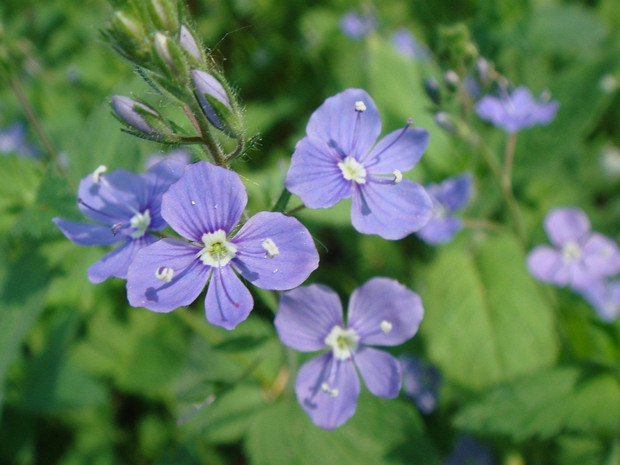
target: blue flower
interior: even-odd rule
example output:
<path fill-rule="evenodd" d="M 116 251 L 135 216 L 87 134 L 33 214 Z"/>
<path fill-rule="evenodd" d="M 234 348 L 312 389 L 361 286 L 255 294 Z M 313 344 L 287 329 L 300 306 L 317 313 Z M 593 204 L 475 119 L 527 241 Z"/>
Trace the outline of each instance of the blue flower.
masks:
<path fill-rule="evenodd" d="M 558 101 L 538 101 L 533 98 L 531 92 L 524 85 L 514 89 L 510 95 L 505 92 L 499 97 L 487 95 L 477 102 L 475 106 L 475 110 L 479 117 L 503 129 L 508 133 L 515 133 L 522 129 L 537 125 L 545 125 L 551 122 L 555 118 L 559 105 Z"/>
<path fill-rule="evenodd" d="M 403 389 L 407 395 L 414 401 L 422 413 L 428 414 L 435 410 L 437 404 L 438 392 L 442 379 L 439 370 L 432 365 L 420 359 L 407 355 L 403 355 L 398 358 L 401 365 Z"/>
<path fill-rule="evenodd" d="M 424 45 L 417 41 L 413 33 L 406 28 L 402 27 L 393 32 L 391 39 L 392 44 L 396 51 L 405 57 L 417 60 L 425 60 L 429 58 L 430 54 L 428 48 Z"/>
<path fill-rule="evenodd" d="M 372 32 L 376 29 L 376 18 L 371 15 L 363 15 L 359 13 L 351 11 L 344 14 L 340 20 L 340 26 L 343 33 L 349 38 L 353 40 L 360 40 Z"/>
<path fill-rule="evenodd" d="M 184 174 L 163 196 L 161 214 L 169 226 L 188 241 L 166 238 L 145 247 L 136 254 L 127 274 L 127 293 L 130 304 L 135 307 L 144 307 L 155 312 L 169 312 L 177 308 L 191 304 L 208 284 L 205 302 L 206 319 L 212 324 L 231 330 L 247 318 L 253 307 L 252 296 L 237 274 L 261 289 L 286 290 L 299 286 L 318 265 L 319 257 L 310 233 L 297 219 L 273 212 L 260 212 L 253 216 L 237 231 L 237 226 L 247 202 L 247 193 L 239 176 L 231 171 L 202 161 L 187 167 Z"/>
<path fill-rule="evenodd" d="M 306 129 L 307 136 L 297 142 L 285 183 L 288 190 L 299 196 L 306 206 L 313 209 L 330 207 L 342 199 L 353 197 L 351 216 L 353 226 L 360 232 L 366 234 L 376 234 L 387 239 L 400 239 L 419 229 L 427 223 L 432 213 L 431 202 L 423 187 L 413 181 L 403 178 L 402 172 L 410 170 L 418 163 L 429 141 L 429 133 L 424 129 L 407 126 L 385 136 L 372 148 L 381 131 L 381 119 L 375 103 L 365 91 L 360 89 L 347 89 L 325 101 L 311 116 Z"/>
<path fill-rule="evenodd" d="M 596 312 L 604 321 L 611 322 L 617 319 L 620 315 L 620 280 L 615 280 L 609 281 L 599 280 L 591 283 L 580 291 L 585 300 L 593 307 Z"/>
<path fill-rule="evenodd" d="M 81 180 L 78 193 L 78 206 L 84 215 L 100 224 L 69 221 L 61 218 L 53 218 L 54 222 L 68 239 L 81 246 L 120 244 L 88 268 L 87 275 L 91 282 L 98 283 L 110 277 L 126 278 L 129 266 L 139 249 L 156 241 L 156 237 L 147 231 L 159 231 L 167 226 L 160 213 L 162 194 L 182 175 L 184 163 L 171 160 L 165 160 L 155 165 L 142 175 L 119 169 L 106 175 L 106 168 L 102 166 Z"/>
<path fill-rule="evenodd" d="M 417 331 L 424 314 L 421 300 L 417 294 L 394 280 L 376 277 L 354 290 L 349 301 L 346 325 L 344 321 L 341 302 L 337 294 L 327 286 L 315 284 L 298 288 L 283 294 L 274 323 L 280 340 L 287 346 L 302 352 L 310 352 L 327 349 L 324 353 L 310 360 L 301 366 L 296 379 L 295 388 L 298 402 L 317 426 L 329 430 L 339 427 L 355 413 L 360 388 L 359 373 L 369 391 L 376 396 L 384 398 L 394 398 L 398 396 L 401 386 L 401 371 L 399 361 L 387 352 L 376 349 L 371 346 L 396 346 L 410 339 Z"/>
<path fill-rule="evenodd" d="M 462 209 L 467 205 L 472 193 L 472 174 L 466 173 L 459 176 L 445 179 L 441 184 L 430 184 L 425 186 L 433 204 L 433 215 L 428 223 L 416 233 L 421 239 L 430 244 L 435 244 L 446 243 L 452 240 L 458 231 L 463 228 L 463 223 L 460 218 L 453 216 L 453 213 Z"/>
<path fill-rule="evenodd" d="M 29 144 L 26 140 L 26 129 L 24 125 L 20 123 L 16 123 L 4 129 L 0 129 L 0 153 L 5 154 L 13 154 L 20 155 L 31 158 L 36 158 L 38 154 L 32 145 Z"/>

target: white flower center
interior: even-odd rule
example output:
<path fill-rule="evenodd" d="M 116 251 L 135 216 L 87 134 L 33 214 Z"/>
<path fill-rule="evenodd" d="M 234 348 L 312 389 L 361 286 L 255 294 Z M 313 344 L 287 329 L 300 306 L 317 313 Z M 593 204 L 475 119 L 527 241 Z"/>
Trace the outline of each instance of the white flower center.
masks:
<path fill-rule="evenodd" d="M 129 235 L 134 239 L 142 237 L 145 233 L 149 226 L 151 222 L 150 212 L 147 208 L 143 213 L 136 213 L 130 220 L 130 226 L 135 230 Z"/>
<path fill-rule="evenodd" d="M 345 360 L 351 358 L 351 355 L 357 350 L 359 343 L 359 336 L 354 329 L 345 329 L 339 326 L 334 326 L 329 334 L 324 339 L 325 344 L 332 348 L 334 358 L 338 360 Z"/>
<path fill-rule="evenodd" d="M 562 249 L 562 255 L 565 262 L 573 263 L 579 261 L 581 257 L 581 249 L 578 243 L 574 241 L 570 241 L 566 243 Z"/>
<path fill-rule="evenodd" d="M 236 256 L 237 249 L 235 245 L 231 243 L 227 240 L 225 231 L 221 230 L 218 230 L 213 233 L 204 233 L 201 238 L 204 245 L 203 249 L 199 251 L 197 255 L 204 264 L 212 267 L 219 266 L 219 267 L 224 266 L 232 259 Z"/>
<path fill-rule="evenodd" d="M 262 246 L 265 250 L 268 258 L 272 258 L 280 254 L 279 249 L 275 243 L 271 238 L 267 238 L 262 242 Z"/>
<path fill-rule="evenodd" d="M 366 181 L 366 171 L 362 164 L 359 163 L 354 157 L 348 156 L 343 161 L 338 163 L 338 167 L 339 167 L 345 180 L 353 181 L 359 184 L 364 184 Z"/>
<path fill-rule="evenodd" d="M 174 275 L 174 271 L 171 267 L 167 267 L 163 266 L 157 269 L 155 273 L 156 278 L 159 280 L 167 283 L 171 281 Z"/>

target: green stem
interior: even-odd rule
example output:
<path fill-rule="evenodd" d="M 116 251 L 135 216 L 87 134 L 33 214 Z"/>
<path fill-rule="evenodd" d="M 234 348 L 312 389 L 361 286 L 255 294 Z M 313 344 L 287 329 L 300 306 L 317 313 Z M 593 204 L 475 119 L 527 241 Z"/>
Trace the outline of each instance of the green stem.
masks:
<path fill-rule="evenodd" d="M 466 228 L 473 229 L 481 229 L 495 231 L 503 231 L 506 229 L 503 225 L 487 220 L 481 219 L 477 219 L 463 218 L 463 224 Z"/>
<path fill-rule="evenodd" d="M 285 212 L 285 215 L 290 216 L 299 211 L 300 211 L 307 207 L 303 204 L 301 204 L 288 211 Z"/>
<path fill-rule="evenodd" d="M 274 212 L 283 212 L 285 211 L 292 194 L 285 188 L 284 187 L 279 197 L 271 211 Z"/>
<path fill-rule="evenodd" d="M 209 124 L 199 108 L 194 101 L 189 107 L 184 107 L 184 111 L 192 123 L 197 129 L 204 144 L 214 163 L 219 166 L 226 166 L 226 160 L 221 148 L 212 135 L 210 129 Z"/>

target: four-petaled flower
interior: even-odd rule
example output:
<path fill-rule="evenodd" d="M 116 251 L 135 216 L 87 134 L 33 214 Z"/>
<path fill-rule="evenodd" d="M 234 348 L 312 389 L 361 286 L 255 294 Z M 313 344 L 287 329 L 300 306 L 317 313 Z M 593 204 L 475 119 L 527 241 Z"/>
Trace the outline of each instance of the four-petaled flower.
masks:
<path fill-rule="evenodd" d="M 460 218 L 453 216 L 453 213 L 462 209 L 466 206 L 472 193 L 472 177 L 470 173 L 466 173 L 459 176 L 446 179 L 439 184 L 434 184 L 426 185 L 425 187 L 433 204 L 433 215 L 427 224 L 416 233 L 421 239 L 430 244 L 436 244 L 445 243 L 451 241 L 454 237 L 463 227 L 463 222 Z"/>
<path fill-rule="evenodd" d="M 520 86 L 512 91 L 510 95 L 503 89 L 503 95 L 499 97 L 487 95 L 477 102 L 475 106 L 475 110 L 479 117 L 484 120 L 490 122 L 494 125 L 503 129 L 510 134 L 515 133 L 524 128 L 528 128 L 534 125 L 545 125 L 551 122 L 554 118 L 557 112 L 559 105 L 557 101 L 545 101 L 539 102 L 534 99 L 530 91 L 524 86 Z"/>
<path fill-rule="evenodd" d="M 169 238 L 161 240 L 140 251 L 130 267 L 127 278 L 127 291 L 130 304 L 159 312 L 168 312 L 193 302 L 210 279 L 205 302 L 206 318 L 210 323 L 230 329 L 246 319 L 253 307 L 253 298 L 234 271 L 261 289 L 286 290 L 300 285 L 318 265 L 318 254 L 308 230 L 297 220 L 279 213 L 260 212 L 249 219 L 233 237 L 233 233 L 247 203 L 246 189 L 236 173 L 203 161 L 187 166 L 182 178 L 168 189 L 162 200 L 162 216 L 174 230 L 190 242 Z"/>
<path fill-rule="evenodd" d="M 402 172 L 410 170 L 417 164 L 429 141 L 429 133 L 424 129 L 407 126 L 384 137 L 372 148 L 381 131 L 381 119 L 374 102 L 363 89 L 347 89 L 325 101 L 312 115 L 306 128 L 307 135 L 297 143 L 285 184 L 290 191 L 299 196 L 308 208 L 326 208 L 332 206 L 342 199 L 353 197 L 351 216 L 353 225 L 360 233 L 375 234 L 387 239 L 400 239 L 418 230 L 427 223 L 432 213 L 431 202 L 423 187 L 409 179 L 403 179 Z"/>
<path fill-rule="evenodd" d="M 84 223 L 71 221 L 60 218 L 53 218 L 54 222 L 68 239 L 77 244 L 84 246 L 123 243 L 108 253 L 101 259 L 90 266 L 87 272 L 88 279 L 94 283 L 99 283 L 110 277 L 125 278 L 129 266 L 139 249 L 158 240 L 147 230 L 160 230 L 168 226 L 160 214 L 162 196 L 171 184 L 179 179 L 183 172 L 184 162 L 165 160 L 151 167 L 145 174 L 138 174 L 123 170 L 117 170 L 108 174 L 106 167 L 102 165 L 91 174 L 81 180 L 78 192 L 78 207 L 88 218 L 103 224 Z"/>
<path fill-rule="evenodd" d="M 385 278 L 373 278 L 354 291 L 350 298 L 347 317 L 348 323 L 344 325 L 341 302 L 337 294 L 326 286 L 315 284 L 298 288 L 282 295 L 278 312 L 275 319 L 275 326 L 282 343 L 298 351 L 307 352 L 328 348 L 327 352 L 308 361 L 299 370 L 295 386 L 298 401 L 314 423 L 324 429 L 334 429 L 346 422 L 355 413 L 360 384 L 356 368 L 361 375 L 369 391 L 378 397 L 393 398 L 398 395 L 401 385 L 401 372 L 398 360 L 387 352 L 376 349 L 370 346 L 393 346 L 401 344 L 412 337 L 417 331 L 424 312 L 419 296 L 396 281 Z"/>
<path fill-rule="evenodd" d="M 620 251 L 617 245 L 610 239 L 600 234 L 589 231 L 591 227 L 589 220 L 583 211 L 577 208 L 557 208 L 550 211 L 545 218 L 544 227 L 554 247 L 546 246 L 539 246 L 535 248 L 528 254 L 527 262 L 530 273 L 540 281 L 549 282 L 558 286 L 569 286 L 577 290 L 582 290 L 595 281 L 617 274 L 620 270 Z"/>
<path fill-rule="evenodd" d="M 428 414 L 435 410 L 437 403 L 438 393 L 441 382 L 441 375 L 438 369 L 434 366 L 420 359 L 407 355 L 401 355 L 399 359 L 402 371 L 402 376 L 403 390 L 416 404 L 422 413 Z"/>

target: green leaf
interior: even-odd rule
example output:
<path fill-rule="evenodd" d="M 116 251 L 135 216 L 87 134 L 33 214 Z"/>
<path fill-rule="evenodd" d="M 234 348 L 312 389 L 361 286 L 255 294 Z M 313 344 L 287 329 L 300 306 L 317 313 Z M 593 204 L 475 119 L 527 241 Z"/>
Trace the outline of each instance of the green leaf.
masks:
<path fill-rule="evenodd" d="M 602 432 L 612 435 L 620 434 L 620 384 L 618 378 L 608 374 L 588 375 L 576 368 L 557 368 L 521 378 L 513 383 L 505 384 L 493 389 L 479 401 L 463 409 L 457 416 L 455 422 L 458 427 L 477 433 L 507 435 L 518 441 L 536 437 L 544 440 L 562 432 L 574 432 L 583 433 Z"/>
<path fill-rule="evenodd" d="M 4 234 L 10 229 L 17 220 L 20 215 L 30 207 L 35 204 L 38 188 L 41 181 L 43 172 L 42 168 L 38 162 L 34 160 L 15 156 L 2 156 L 0 159 L 0 233 Z"/>
<path fill-rule="evenodd" d="M 249 427 L 244 444 L 245 449 L 253 465 L 273 465 L 333 463 L 349 463 L 374 465 L 423 463 L 431 465 L 438 462 L 437 456 L 424 432 L 422 422 L 412 405 L 403 401 L 380 399 L 363 392 L 358 401 L 358 409 L 354 417 L 345 425 L 333 431 L 324 431 L 314 425 L 292 397 L 282 399 L 254 416 Z"/>
<path fill-rule="evenodd" d="M 540 295 L 534 282 L 526 271 L 524 254 L 511 236 L 494 236 L 485 240 L 473 254 L 462 247 L 449 246 L 439 252 L 427 275 L 427 289 L 421 294 L 426 312 L 421 328 L 431 358 L 440 368 L 447 379 L 466 388 L 478 389 L 551 364 L 555 360 L 558 348 L 554 331 L 552 311 Z"/>

